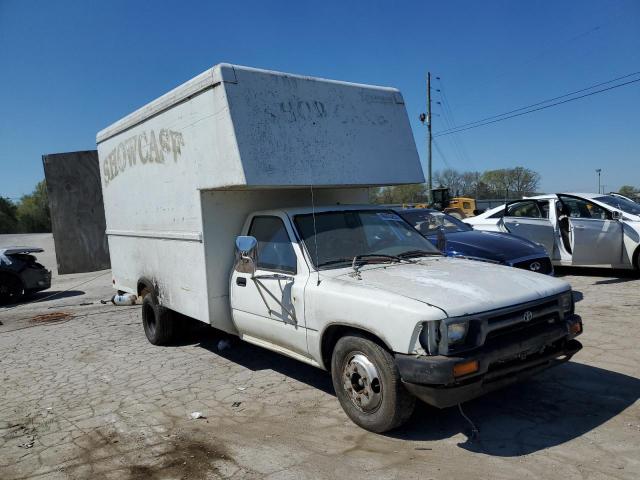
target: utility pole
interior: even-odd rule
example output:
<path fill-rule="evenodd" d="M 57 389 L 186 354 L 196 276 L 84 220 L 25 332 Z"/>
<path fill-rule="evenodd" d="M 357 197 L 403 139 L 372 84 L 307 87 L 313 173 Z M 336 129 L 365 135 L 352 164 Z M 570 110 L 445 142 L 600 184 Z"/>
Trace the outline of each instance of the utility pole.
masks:
<path fill-rule="evenodd" d="M 598 174 L 598 192 L 596 193 L 600 194 L 601 192 L 601 173 L 602 169 L 596 169 L 596 173 Z"/>
<path fill-rule="evenodd" d="M 427 113 L 421 113 L 419 117 L 420 121 L 424 124 L 426 121 L 427 127 L 427 152 L 428 156 L 427 165 L 427 198 L 429 206 L 433 206 L 432 179 L 432 125 L 431 121 L 432 117 L 431 104 L 432 106 L 431 95 L 431 75 L 429 71 L 427 74 Z"/>
<path fill-rule="evenodd" d="M 433 206 L 432 181 L 432 111 L 431 107 L 432 103 L 431 98 L 431 75 L 428 71 L 427 78 L 427 119 L 428 137 L 427 141 L 428 151 L 427 191 L 428 205 Z"/>

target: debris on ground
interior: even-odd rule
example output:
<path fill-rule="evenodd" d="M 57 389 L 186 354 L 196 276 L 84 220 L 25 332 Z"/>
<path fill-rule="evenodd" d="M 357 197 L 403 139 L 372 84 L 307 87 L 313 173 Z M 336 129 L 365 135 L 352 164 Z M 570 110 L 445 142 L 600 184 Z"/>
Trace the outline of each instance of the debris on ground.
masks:
<path fill-rule="evenodd" d="M 243 403 L 238 401 L 237 402 L 233 402 L 232 407 L 236 408 L 240 406 Z"/>
<path fill-rule="evenodd" d="M 190 416 L 193 419 L 205 419 L 208 418 L 201 413 L 201 412 L 192 412 Z"/>
<path fill-rule="evenodd" d="M 53 312 L 45 314 L 37 315 L 31 318 L 31 322 L 38 322 L 36 323 L 45 322 L 56 322 L 69 319 L 73 317 L 71 313 L 60 311 L 56 311 L 58 312 Z"/>
<path fill-rule="evenodd" d="M 118 294 L 114 295 L 111 299 L 111 303 L 118 306 L 131 306 L 136 304 L 138 298 L 136 294 L 126 293 L 124 294 Z"/>
<path fill-rule="evenodd" d="M 226 339 L 223 339 L 218 342 L 217 347 L 218 351 L 221 351 L 227 349 L 231 347 L 231 345 L 230 341 Z"/>
<path fill-rule="evenodd" d="M 238 389 L 236 390 L 242 391 L 246 390 L 247 387 L 241 386 L 236 388 Z"/>

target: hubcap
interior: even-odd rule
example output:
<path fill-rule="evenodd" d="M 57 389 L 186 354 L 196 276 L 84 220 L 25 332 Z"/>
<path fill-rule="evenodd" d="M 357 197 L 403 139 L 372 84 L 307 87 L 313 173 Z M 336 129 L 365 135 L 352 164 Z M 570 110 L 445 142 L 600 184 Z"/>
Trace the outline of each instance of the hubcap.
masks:
<path fill-rule="evenodd" d="M 382 400 L 382 387 L 376 367 L 364 354 L 358 352 L 350 355 L 343 368 L 343 384 L 345 391 L 349 396 L 354 405 L 360 410 L 366 413 L 370 413 L 376 410 L 379 406 Z"/>

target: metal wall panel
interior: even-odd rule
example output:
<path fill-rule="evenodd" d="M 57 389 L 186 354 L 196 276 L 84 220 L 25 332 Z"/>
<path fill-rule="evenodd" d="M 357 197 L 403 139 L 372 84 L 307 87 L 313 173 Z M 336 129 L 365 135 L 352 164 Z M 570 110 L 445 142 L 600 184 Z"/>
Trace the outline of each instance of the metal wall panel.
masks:
<path fill-rule="evenodd" d="M 42 155 L 47 188 L 56 254 L 58 274 L 66 274 L 103 270 L 110 268 L 109 250 L 105 232 L 106 226 L 97 150 Z"/>

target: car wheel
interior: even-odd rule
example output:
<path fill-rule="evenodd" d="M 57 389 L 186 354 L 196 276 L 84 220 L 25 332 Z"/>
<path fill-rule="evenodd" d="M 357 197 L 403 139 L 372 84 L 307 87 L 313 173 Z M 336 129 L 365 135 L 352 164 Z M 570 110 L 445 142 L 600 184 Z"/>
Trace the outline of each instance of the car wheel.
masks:
<path fill-rule="evenodd" d="M 150 343 L 154 345 L 167 345 L 173 340 L 174 324 L 172 316 L 172 312 L 168 309 L 158 304 L 154 295 L 148 294 L 144 296 L 142 304 L 142 320 L 145 334 Z"/>
<path fill-rule="evenodd" d="M 0 273 L 0 304 L 6 304 L 17 303 L 23 298 L 25 291 L 21 280 L 17 276 L 5 273 Z"/>
<path fill-rule="evenodd" d="M 403 386 L 392 356 L 385 348 L 363 336 L 352 334 L 339 339 L 333 351 L 331 365 L 332 379 L 337 396 L 344 411 L 354 423 L 367 430 L 379 433 L 399 427 L 407 421 L 413 412 L 415 405 L 415 399 Z"/>

